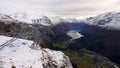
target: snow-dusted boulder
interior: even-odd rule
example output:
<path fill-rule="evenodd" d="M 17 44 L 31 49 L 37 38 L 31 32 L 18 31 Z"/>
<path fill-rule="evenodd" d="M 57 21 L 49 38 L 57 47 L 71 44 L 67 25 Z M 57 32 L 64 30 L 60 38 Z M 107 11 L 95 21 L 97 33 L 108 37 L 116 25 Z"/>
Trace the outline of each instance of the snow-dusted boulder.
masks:
<path fill-rule="evenodd" d="M 33 41 L 20 39 L 17 39 L 17 40 L 6 46 L 0 50 L 0 68 L 13 68 L 11 67 L 15 68 L 13 67 L 18 68 L 72 68 L 72 66 L 70 62 L 68 57 L 63 53 L 60 51 L 56 51 L 45 48 L 45 49 L 38 47 L 40 48 L 35 49 L 36 45 L 33 44 Z M 7 41 L 11 39 L 11 37 L 1 36 L 0 37 L 0 45 L 1 45 Z"/>

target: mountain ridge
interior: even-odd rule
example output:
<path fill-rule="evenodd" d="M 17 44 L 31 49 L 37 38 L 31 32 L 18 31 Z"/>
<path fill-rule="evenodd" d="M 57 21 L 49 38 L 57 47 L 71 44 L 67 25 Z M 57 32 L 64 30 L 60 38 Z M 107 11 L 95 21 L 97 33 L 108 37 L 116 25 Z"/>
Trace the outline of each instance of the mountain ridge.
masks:
<path fill-rule="evenodd" d="M 104 14 L 97 15 L 93 17 L 90 17 L 86 19 L 85 23 L 92 25 L 96 25 L 102 27 L 104 27 L 110 29 L 120 29 L 119 26 L 120 28 L 120 12 L 108 12 L 106 13 L 102 13 Z"/>

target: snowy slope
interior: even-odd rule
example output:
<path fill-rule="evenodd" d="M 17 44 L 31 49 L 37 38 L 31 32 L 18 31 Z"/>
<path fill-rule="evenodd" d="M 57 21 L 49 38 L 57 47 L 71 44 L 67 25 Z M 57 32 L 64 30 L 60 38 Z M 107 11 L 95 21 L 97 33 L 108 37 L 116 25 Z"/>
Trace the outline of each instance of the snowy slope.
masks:
<path fill-rule="evenodd" d="M 45 49 L 39 48 L 40 49 L 35 49 L 31 48 L 34 46 L 35 48 L 35 45 L 33 45 L 33 41 L 28 40 L 18 39 L 2 49 L 1 51 L 0 49 L 0 68 L 12 68 L 10 67 L 15 66 L 17 68 L 62 68 L 60 67 L 67 68 L 72 68 L 71 64 L 68 57 L 63 53 L 59 51 L 54 51 L 49 49 Z M 11 37 L 1 36 L 0 37 L 0 45 L 4 43 L 10 39 L 11 39 Z"/>
<path fill-rule="evenodd" d="M 32 23 L 32 19 L 36 19 L 41 18 L 43 17 L 40 15 L 35 14 L 28 12 L 18 12 L 14 13 L 9 15 L 9 16 L 14 19 L 25 22 L 30 23 Z"/>
<path fill-rule="evenodd" d="M 26 14 L 28 13 L 20 12 L 19 13 L 17 12 L 15 13 L 9 15 L 9 16 L 14 19 L 17 20 L 24 22 L 32 22 L 28 19 L 31 18 Z"/>
<path fill-rule="evenodd" d="M 8 22 L 18 22 L 16 20 L 12 18 L 8 15 L 4 14 L 0 14 L 0 21 L 4 21 L 5 23 Z"/>
<path fill-rule="evenodd" d="M 36 23 L 41 24 L 47 26 L 52 24 L 50 20 L 47 16 L 41 15 L 38 14 L 40 13 L 36 14 L 38 13 L 25 12 L 18 12 L 11 14 L 10 17 L 16 20 L 17 20 L 28 23 Z"/>
<path fill-rule="evenodd" d="M 118 12 L 109 12 L 107 13 L 101 14 L 97 16 L 93 17 L 87 18 L 86 23 L 94 25 L 98 25 L 104 27 L 109 27 L 120 28 L 120 13 Z"/>

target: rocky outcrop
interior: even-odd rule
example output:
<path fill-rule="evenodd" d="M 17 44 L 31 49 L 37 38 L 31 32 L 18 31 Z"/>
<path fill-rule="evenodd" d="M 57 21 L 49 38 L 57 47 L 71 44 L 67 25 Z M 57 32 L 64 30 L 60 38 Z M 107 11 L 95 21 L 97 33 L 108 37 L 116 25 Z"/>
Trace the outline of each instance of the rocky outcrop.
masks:
<path fill-rule="evenodd" d="M 3 68 L 14 68 L 12 67 L 19 68 L 72 68 L 72 66 L 69 59 L 65 54 L 60 51 L 56 51 L 48 49 L 44 48 L 46 49 L 39 48 L 41 47 L 36 47 L 36 45 L 33 45 L 33 41 L 30 41 L 21 39 L 17 39 L 17 40 L 6 46 L 0 50 L 0 67 Z M 0 36 L 0 38 L 3 38 L 0 41 L 0 45 L 7 41 L 7 40 L 11 39 L 10 37 Z"/>
<path fill-rule="evenodd" d="M 67 56 L 65 55 L 63 55 L 65 54 L 59 51 L 56 52 L 56 51 L 51 50 L 47 49 L 43 49 L 43 54 L 42 52 L 43 56 L 43 63 L 44 61 L 43 67 L 46 68 L 72 68 L 71 64 Z M 59 58 L 58 60 L 57 58 L 58 58 Z M 64 57 L 64 61 L 63 59 Z M 56 58 L 57 60 L 56 62 Z"/>

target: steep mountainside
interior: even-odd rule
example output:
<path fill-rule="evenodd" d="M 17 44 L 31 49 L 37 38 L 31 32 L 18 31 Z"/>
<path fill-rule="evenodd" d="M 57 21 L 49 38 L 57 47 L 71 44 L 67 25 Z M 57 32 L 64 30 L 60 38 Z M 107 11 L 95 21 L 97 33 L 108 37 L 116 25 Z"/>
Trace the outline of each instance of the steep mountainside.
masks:
<path fill-rule="evenodd" d="M 24 39 L 35 40 L 35 39 L 37 35 L 40 41 L 38 41 L 40 45 L 41 43 L 41 46 L 46 47 L 47 44 L 50 44 L 51 41 L 48 39 L 50 39 L 49 35 L 52 36 L 53 34 L 52 30 L 51 32 L 51 27 L 44 26 L 40 24 L 35 25 L 31 24 L 23 23 L 25 22 L 15 21 L 5 21 L 5 20 L 9 20 L 7 19 L 6 18 L 3 22 L 3 20 L 0 19 L 0 34 L 3 35 L 9 36 L 12 37 L 18 37 L 19 39 L 18 35 L 21 34 L 23 34 L 27 32 L 28 30 L 28 32 L 31 31 L 31 32 L 27 34 L 24 38 L 22 37 Z"/>

